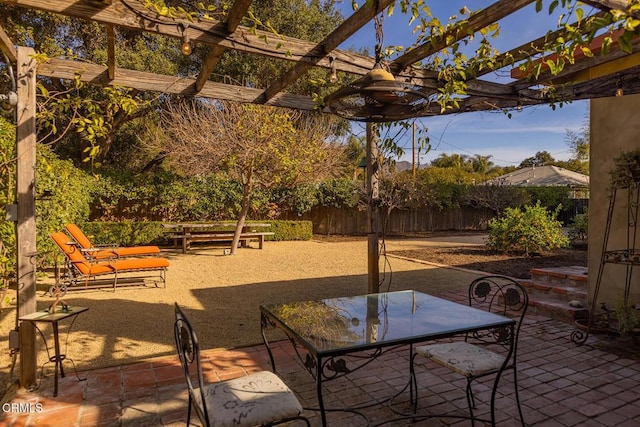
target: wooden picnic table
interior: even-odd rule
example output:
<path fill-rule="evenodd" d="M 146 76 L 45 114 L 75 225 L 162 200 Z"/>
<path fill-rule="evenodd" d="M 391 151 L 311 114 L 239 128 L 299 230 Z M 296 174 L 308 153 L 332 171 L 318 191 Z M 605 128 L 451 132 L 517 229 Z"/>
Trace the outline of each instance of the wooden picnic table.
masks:
<path fill-rule="evenodd" d="M 177 241 L 182 240 L 182 252 L 185 254 L 190 247 L 191 242 L 200 241 L 233 241 L 234 232 L 236 224 L 232 223 L 214 222 L 216 223 L 178 223 L 162 224 L 165 228 L 172 231 L 170 237 L 174 239 L 174 245 L 177 246 Z M 272 225 L 269 223 L 248 222 L 244 224 L 240 237 L 240 245 L 246 248 L 251 240 L 257 240 L 259 245 L 259 249 L 263 249 L 264 239 L 267 236 L 274 235 L 274 232 L 254 231 L 258 228 L 266 228 Z"/>

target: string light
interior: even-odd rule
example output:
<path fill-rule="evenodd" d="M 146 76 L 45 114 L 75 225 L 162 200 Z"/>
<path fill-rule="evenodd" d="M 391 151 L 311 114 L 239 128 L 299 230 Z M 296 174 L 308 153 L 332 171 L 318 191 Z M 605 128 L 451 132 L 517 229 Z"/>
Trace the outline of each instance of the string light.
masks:
<path fill-rule="evenodd" d="M 615 94 L 616 97 L 619 97 L 624 95 L 624 91 L 622 87 L 622 78 L 620 77 L 618 77 L 617 84 L 617 86 Z"/>
<path fill-rule="evenodd" d="M 518 101 L 516 106 L 516 110 L 519 112 L 522 112 L 523 110 L 523 106 L 521 102 L 522 101 Z"/>
<path fill-rule="evenodd" d="M 330 67 L 331 67 L 329 75 L 329 80 L 332 84 L 333 83 L 337 82 L 338 78 L 335 64 L 335 60 L 333 56 L 329 56 Z"/>
<path fill-rule="evenodd" d="M 187 29 L 190 28 L 188 24 L 181 23 L 179 25 L 182 31 L 183 36 L 182 40 L 183 42 L 181 47 L 181 51 L 185 56 L 189 56 L 192 52 L 192 48 L 191 41 L 187 33 Z"/>

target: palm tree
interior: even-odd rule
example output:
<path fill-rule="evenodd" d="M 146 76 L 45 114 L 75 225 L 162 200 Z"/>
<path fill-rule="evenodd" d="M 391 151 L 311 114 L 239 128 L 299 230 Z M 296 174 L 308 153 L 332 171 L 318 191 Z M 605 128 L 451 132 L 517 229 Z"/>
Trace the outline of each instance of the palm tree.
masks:
<path fill-rule="evenodd" d="M 474 158 L 470 159 L 472 166 L 472 170 L 478 173 L 485 174 L 489 172 L 493 168 L 494 164 L 490 159 L 492 155 L 485 156 L 476 154 Z"/>

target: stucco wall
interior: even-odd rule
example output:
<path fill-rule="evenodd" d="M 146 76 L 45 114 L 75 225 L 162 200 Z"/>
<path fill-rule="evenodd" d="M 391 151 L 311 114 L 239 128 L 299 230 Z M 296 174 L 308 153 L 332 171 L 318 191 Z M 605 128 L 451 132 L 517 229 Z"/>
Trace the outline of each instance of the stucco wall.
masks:
<path fill-rule="evenodd" d="M 593 299 L 600 263 L 610 197 L 610 189 L 609 172 L 613 165 L 613 159 L 622 152 L 640 148 L 640 94 L 591 100 L 590 107 L 591 150 L 590 157 L 590 185 L 591 195 L 589 213 L 589 299 Z M 607 264 L 604 269 L 598 297 L 598 304 L 605 301 L 610 308 L 614 308 L 624 294 L 627 270 L 627 266 Z M 608 250 L 623 249 L 627 247 L 627 190 L 618 190 L 608 246 Z M 629 303 L 640 304 L 640 266 L 634 268 L 632 276 Z M 636 235 L 637 245 L 640 245 L 640 226 Z"/>

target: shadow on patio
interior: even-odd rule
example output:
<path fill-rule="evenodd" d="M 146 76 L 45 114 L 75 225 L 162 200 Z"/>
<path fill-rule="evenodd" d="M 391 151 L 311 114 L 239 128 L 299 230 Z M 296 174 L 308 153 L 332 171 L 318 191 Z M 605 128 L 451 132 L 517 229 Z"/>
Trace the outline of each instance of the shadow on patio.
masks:
<path fill-rule="evenodd" d="M 605 337 L 592 335 L 585 345 L 577 346 L 570 341 L 571 325 L 544 317 L 532 315 L 527 317 L 519 344 L 519 381 L 525 419 L 528 426 L 629 426 L 640 424 L 640 348 L 632 342 L 613 341 Z M 4 406 L 0 422 L 5 425 L 40 426 L 184 425 L 186 421 L 186 389 L 177 357 L 167 356 L 129 365 L 79 372 L 86 381 L 79 381 L 69 368 L 67 378 L 61 380 L 59 396 L 52 398 L 53 380 L 50 376 L 44 379 L 38 390 L 19 394 L 13 401 Z M 329 406 L 365 404 L 391 395 L 405 386 L 408 379 L 408 348 L 402 347 L 384 355 L 368 366 L 347 376 L 325 384 L 325 403 Z M 431 364 L 418 367 L 419 383 L 422 387 L 419 411 L 465 414 L 464 378 L 444 368 Z M 207 381 L 226 379 L 256 370 L 269 369 L 268 355 L 263 345 L 227 350 L 217 349 L 202 351 Z M 297 394 L 305 407 L 316 406 L 315 383 L 306 372 L 287 341 L 279 341 L 273 345 L 279 373 Z M 513 395 L 512 376 L 505 373 L 497 401 L 498 425 L 510 426 L 517 424 L 517 412 Z M 341 412 L 329 413 L 329 426 L 356 426 L 366 424 L 362 416 Z M 490 386 L 481 380 L 475 387 L 479 416 L 487 415 Z M 363 410 L 372 424 L 396 415 L 385 405 Z M 419 420 L 416 425 L 433 426 L 470 423 L 450 418 Z M 408 410 L 408 390 L 395 399 L 394 408 Z M 441 293 L 443 297 L 461 302 L 467 298 L 463 291 Z M 317 412 L 306 411 L 314 426 L 321 424 Z M 395 422 L 387 425 L 410 425 L 409 420 Z M 32 413 L 19 413 L 30 408 Z"/>

